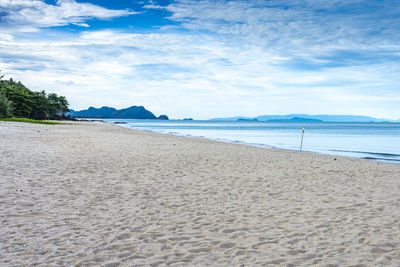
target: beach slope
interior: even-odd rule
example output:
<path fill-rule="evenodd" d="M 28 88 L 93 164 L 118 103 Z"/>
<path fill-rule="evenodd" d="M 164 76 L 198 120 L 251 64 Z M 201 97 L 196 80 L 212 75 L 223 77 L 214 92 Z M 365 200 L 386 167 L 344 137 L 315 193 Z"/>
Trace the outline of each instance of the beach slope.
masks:
<path fill-rule="evenodd" d="M 161 265 L 182 266 L 255 266 L 259 265 L 302 266 L 400 266 L 400 165 L 314 154 L 276 150 L 131 130 L 100 122 L 75 122 L 70 125 L 46 125 L 0 122 L 0 266 L 73 266 L 154 266 Z"/>

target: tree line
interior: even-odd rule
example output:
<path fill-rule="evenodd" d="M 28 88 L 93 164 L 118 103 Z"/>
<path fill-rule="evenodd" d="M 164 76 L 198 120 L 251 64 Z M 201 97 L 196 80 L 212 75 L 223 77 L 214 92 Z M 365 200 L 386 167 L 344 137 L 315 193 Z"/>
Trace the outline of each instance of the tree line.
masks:
<path fill-rule="evenodd" d="M 65 113 L 69 111 L 69 104 L 67 100 L 64 96 L 59 96 L 53 92 L 48 94 L 44 91 L 39 92 L 33 91 L 24 86 L 20 81 L 16 82 L 12 78 L 8 80 L 3 79 L 4 75 L 0 75 L 0 118 L 20 117 L 38 120 L 55 119 L 61 119 L 66 118 Z"/>

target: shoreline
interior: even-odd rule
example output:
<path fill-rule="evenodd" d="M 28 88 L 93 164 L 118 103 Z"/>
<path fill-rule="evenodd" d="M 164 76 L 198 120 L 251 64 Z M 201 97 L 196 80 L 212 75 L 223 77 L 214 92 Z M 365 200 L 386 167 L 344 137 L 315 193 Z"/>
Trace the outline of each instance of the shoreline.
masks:
<path fill-rule="evenodd" d="M 124 125 L 127 123 L 116 122 L 118 123 L 101 120 L 100 121 L 123 128 L 134 130 L 141 131 L 158 134 L 167 134 L 187 138 L 195 138 L 204 139 L 212 141 L 221 142 L 231 144 L 239 144 L 247 146 L 279 150 L 284 151 L 297 152 L 314 154 L 319 155 L 326 155 L 334 157 L 340 157 L 354 159 L 359 159 L 373 161 L 388 163 L 393 164 L 400 164 L 400 159 L 388 159 L 370 156 L 366 155 L 387 155 L 388 153 L 369 152 L 359 151 L 354 151 L 344 150 L 339 152 L 355 153 L 362 154 L 367 154 L 364 156 L 353 156 L 337 154 L 338 155 L 321 152 L 306 150 L 282 148 L 269 145 L 266 144 L 250 143 L 242 141 L 234 141 L 226 139 L 215 138 L 200 136 L 189 135 L 181 134 L 173 132 L 159 132 L 147 129 L 140 129 L 125 127 Z M 399 156 L 396 154 L 391 154 L 394 156 Z M 97 121 L 96 119 L 91 121 Z"/>
<path fill-rule="evenodd" d="M 170 265 L 175 266 L 278 265 L 283 266 L 336 265 L 371 265 L 398 266 L 400 262 L 400 231 L 398 224 L 400 217 L 398 192 L 400 188 L 400 165 L 341 157 L 325 155 L 262 148 L 239 144 L 232 144 L 199 138 L 186 138 L 129 129 L 102 122 L 74 122 L 70 125 L 31 125 L 19 123 L 0 123 L 0 171 L 0 212 L 2 216 L 0 232 L 0 262 L 7 266 L 36 265 L 98 265 L 109 266 Z"/>

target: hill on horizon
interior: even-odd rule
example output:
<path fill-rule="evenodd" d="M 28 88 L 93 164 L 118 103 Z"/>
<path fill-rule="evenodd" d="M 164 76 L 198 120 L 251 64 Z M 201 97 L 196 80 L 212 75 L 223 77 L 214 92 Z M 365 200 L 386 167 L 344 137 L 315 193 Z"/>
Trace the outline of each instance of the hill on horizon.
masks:
<path fill-rule="evenodd" d="M 168 120 L 168 117 L 165 115 L 161 115 L 157 118 L 151 111 L 147 110 L 142 106 L 133 106 L 119 110 L 112 107 L 102 106 L 104 107 L 98 108 L 90 107 L 86 110 L 76 111 L 72 109 L 66 114 L 79 118 L 109 118 L 132 119 L 161 119 Z"/>
<path fill-rule="evenodd" d="M 245 120 L 249 121 L 253 120 L 262 121 L 312 121 L 335 122 L 382 122 L 386 121 L 393 122 L 397 122 L 394 120 L 380 119 L 372 117 L 367 116 L 351 115 L 320 115 L 298 114 L 288 114 L 286 115 L 263 115 L 255 117 L 246 117 L 242 116 L 223 118 L 214 118 L 209 120 L 216 121 L 230 121 Z M 398 123 L 400 120 L 397 120 Z"/>

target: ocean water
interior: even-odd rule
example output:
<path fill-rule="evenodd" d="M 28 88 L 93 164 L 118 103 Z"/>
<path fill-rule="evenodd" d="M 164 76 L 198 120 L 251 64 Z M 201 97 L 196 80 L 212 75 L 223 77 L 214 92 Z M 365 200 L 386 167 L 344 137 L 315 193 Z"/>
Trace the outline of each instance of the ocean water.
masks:
<path fill-rule="evenodd" d="M 348 123 L 314 122 L 248 122 L 244 121 L 234 122 L 199 121 L 174 121 L 115 119 L 103 119 L 109 123 L 122 122 L 126 124 L 118 124 L 123 127 L 160 133 L 166 133 L 190 137 L 200 137 L 220 141 L 289 150 L 300 150 L 302 133 L 302 129 L 305 129 L 303 140 L 302 151 L 342 156 L 361 158 L 391 162 L 400 164 L 400 123 Z"/>

